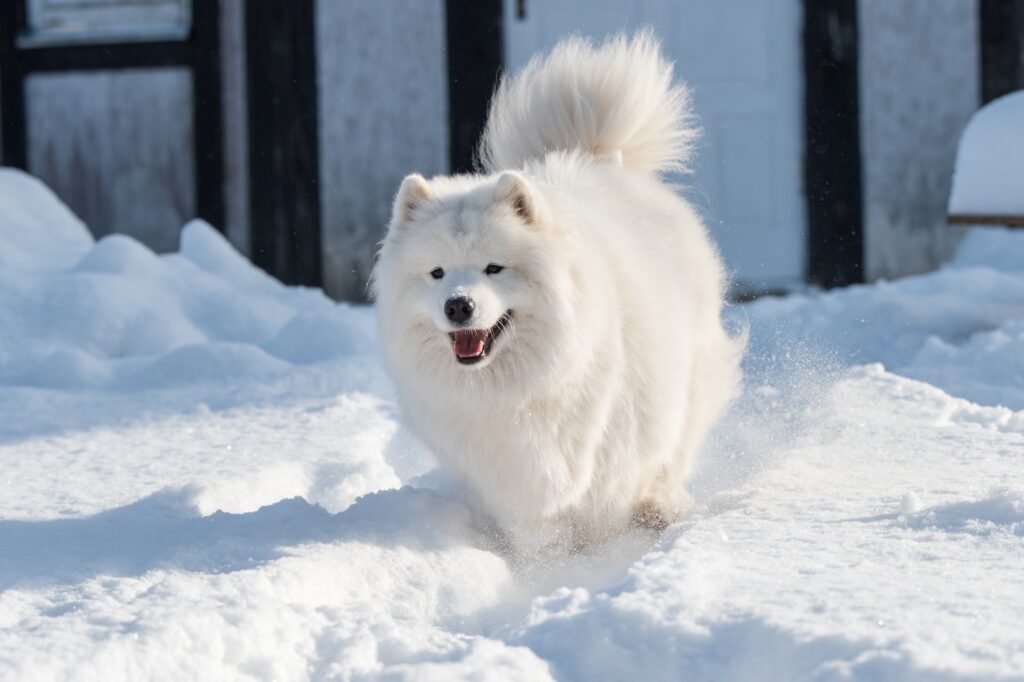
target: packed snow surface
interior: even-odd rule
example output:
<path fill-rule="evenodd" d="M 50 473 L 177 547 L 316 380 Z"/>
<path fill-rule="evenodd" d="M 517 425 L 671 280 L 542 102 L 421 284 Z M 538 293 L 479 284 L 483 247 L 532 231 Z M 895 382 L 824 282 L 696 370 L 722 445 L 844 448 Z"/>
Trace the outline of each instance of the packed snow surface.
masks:
<path fill-rule="evenodd" d="M 124 235 L 97 241 L 39 182 L 11 170 L 0 173 L 0 680 L 254 679 L 575 680 L 1024 679 L 1024 235 L 995 230 L 972 232 L 955 262 L 935 273 L 828 293 L 763 300 L 728 310 L 731 324 L 751 331 L 745 394 L 710 446 L 694 484 L 698 510 L 657 536 L 633 533 L 575 555 L 518 556 L 492 537 L 486 524 L 398 422 L 391 389 L 379 366 L 371 309 L 333 303 L 316 290 L 285 287 L 252 267 L 205 223 L 186 225 L 178 253 L 158 256 Z"/>
<path fill-rule="evenodd" d="M 991 102 L 974 114 L 960 137 L 949 204 L 950 214 L 1024 216 L 1024 89 L 1001 97 Z"/>

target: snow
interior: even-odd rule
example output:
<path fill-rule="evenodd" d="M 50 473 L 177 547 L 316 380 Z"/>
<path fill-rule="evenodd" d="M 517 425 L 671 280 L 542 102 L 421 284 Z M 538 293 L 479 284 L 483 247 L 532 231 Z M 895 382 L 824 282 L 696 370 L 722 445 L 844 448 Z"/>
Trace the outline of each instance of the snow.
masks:
<path fill-rule="evenodd" d="M 370 309 L 333 303 L 316 290 L 286 287 L 249 265 L 207 224 L 186 225 L 179 252 L 157 256 L 126 236 L 97 241 L 41 184 L 13 170 L 0 175 L 0 679 L 530 679 L 980 679 L 1024 677 L 1024 472 L 1024 232 L 973 230 L 954 262 L 935 273 L 830 292 L 763 300 L 728 310 L 730 324 L 751 330 L 745 395 L 716 436 L 693 484 L 699 508 L 659 536 L 636 533 L 578 554 L 526 558 L 509 551 L 398 422 L 391 387 L 380 369 Z"/>
<path fill-rule="evenodd" d="M 753 326 L 754 334 L 755 376 L 792 352 L 809 353 L 842 366 L 878 362 L 903 376 L 926 381 L 954 395 L 982 403 L 1024 410 L 1024 232 L 998 228 L 976 228 L 970 231 L 953 263 L 940 271 L 890 282 L 853 286 L 824 295 L 800 296 L 761 300 L 734 314 Z"/>
<path fill-rule="evenodd" d="M 975 113 L 962 134 L 959 144 L 949 204 L 949 214 L 1016 216 L 1024 216 L 1024 91 L 1017 91 L 994 100 Z"/>

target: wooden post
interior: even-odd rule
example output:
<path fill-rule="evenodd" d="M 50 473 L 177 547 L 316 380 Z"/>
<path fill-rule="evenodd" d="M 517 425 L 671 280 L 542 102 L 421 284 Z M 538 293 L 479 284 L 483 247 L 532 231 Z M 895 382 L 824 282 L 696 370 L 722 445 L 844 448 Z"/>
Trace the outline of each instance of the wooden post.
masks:
<path fill-rule="evenodd" d="M 1024 0 L 979 0 L 980 32 L 979 41 L 981 57 L 981 100 L 983 104 L 1010 92 L 1024 88 Z"/>
<path fill-rule="evenodd" d="M 864 248 L 859 118 L 858 32 L 856 0 L 804 0 L 805 126 L 806 133 L 804 175 L 807 204 L 808 244 L 808 282 L 823 287 L 841 286 L 863 281 Z"/>
<path fill-rule="evenodd" d="M 24 95 L 24 69 L 17 51 L 16 41 L 18 35 L 24 27 L 25 17 L 23 0 L 8 0 L 0 3 L 0 103 L 3 107 L 0 137 L 0 155 L 3 165 L 25 169 L 27 156 L 26 141 Z"/>
<path fill-rule="evenodd" d="M 193 0 L 192 11 L 191 59 L 193 90 L 193 109 L 196 187 L 196 208 L 198 216 L 222 232 L 226 230 L 225 220 L 223 132 L 220 51 L 220 0 Z"/>
<path fill-rule="evenodd" d="M 489 103 L 503 64 L 503 28 L 501 0 L 446 0 L 447 61 L 449 88 L 450 148 L 450 168 L 453 173 L 472 172 L 475 168 L 477 146 L 486 121 Z"/>
<path fill-rule="evenodd" d="M 286 283 L 319 286 L 321 282 L 321 251 L 316 70 L 315 5 L 314 0 L 288 0 L 284 2 L 250 2 L 245 4 L 248 104 L 251 247 L 252 258 L 255 263 Z"/>

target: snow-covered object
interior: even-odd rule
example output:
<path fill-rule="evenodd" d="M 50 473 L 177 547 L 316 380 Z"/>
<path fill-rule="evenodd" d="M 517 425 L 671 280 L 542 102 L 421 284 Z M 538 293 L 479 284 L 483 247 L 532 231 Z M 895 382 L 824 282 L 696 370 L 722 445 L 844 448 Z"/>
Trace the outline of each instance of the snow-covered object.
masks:
<path fill-rule="evenodd" d="M 927 276 L 736 306 L 729 314 L 752 332 L 746 394 L 707 452 L 696 482 L 699 512 L 657 536 L 631 535 L 581 553 L 526 561 L 509 553 L 450 483 L 431 473 L 432 459 L 399 425 L 372 341 L 373 310 L 332 303 L 318 291 L 285 287 L 254 269 L 206 224 L 186 226 L 179 253 L 157 256 L 125 236 L 93 240 L 47 190 L 22 174 L 0 171 L 0 521 L 0 679 L 153 680 L 206 679 L 606 680 L 611 679 L 983 679 L 1024 677 L 1024 590 L 1019 586 L 1024 550 L 1024 233 L 974 232 L 953 265 Z M 985 253 L 1008 253 L 995 269 Z"/>
<path fill-rule="evenodd" d="M 1024 218 L 1024 91 L 1018 91 L 993 100 L 973 115 L 961 136 L 956 159 L 948 210 L 949 215 L 974 216 L 1013 216 Z"/>

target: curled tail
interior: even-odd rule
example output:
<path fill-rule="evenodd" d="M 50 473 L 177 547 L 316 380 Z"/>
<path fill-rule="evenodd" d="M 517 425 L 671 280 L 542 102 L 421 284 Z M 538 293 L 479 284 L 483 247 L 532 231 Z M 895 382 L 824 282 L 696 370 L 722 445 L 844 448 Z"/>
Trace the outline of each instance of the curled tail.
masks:
<path fill-rule="evenodd" d="M 595 47 L 589 40 L 576 36 L 563 40 L 546 56 L 536 56 L 518 75 L 503 78 L 493 98 L 479 156 L 486 171 L 521 168 L 527 161 L 542 158 L 551 151 L 581 151 L 597 156 L 620 158 L 624 166 L 652 173 L 686 169 L 692 147 L 698 132 L 690 106 L 690 96 L 684 85 L 673 82 L 673 65 L 662 56 L 658 40 L 647 30 L 629 38 L 620 34 Z"/>

